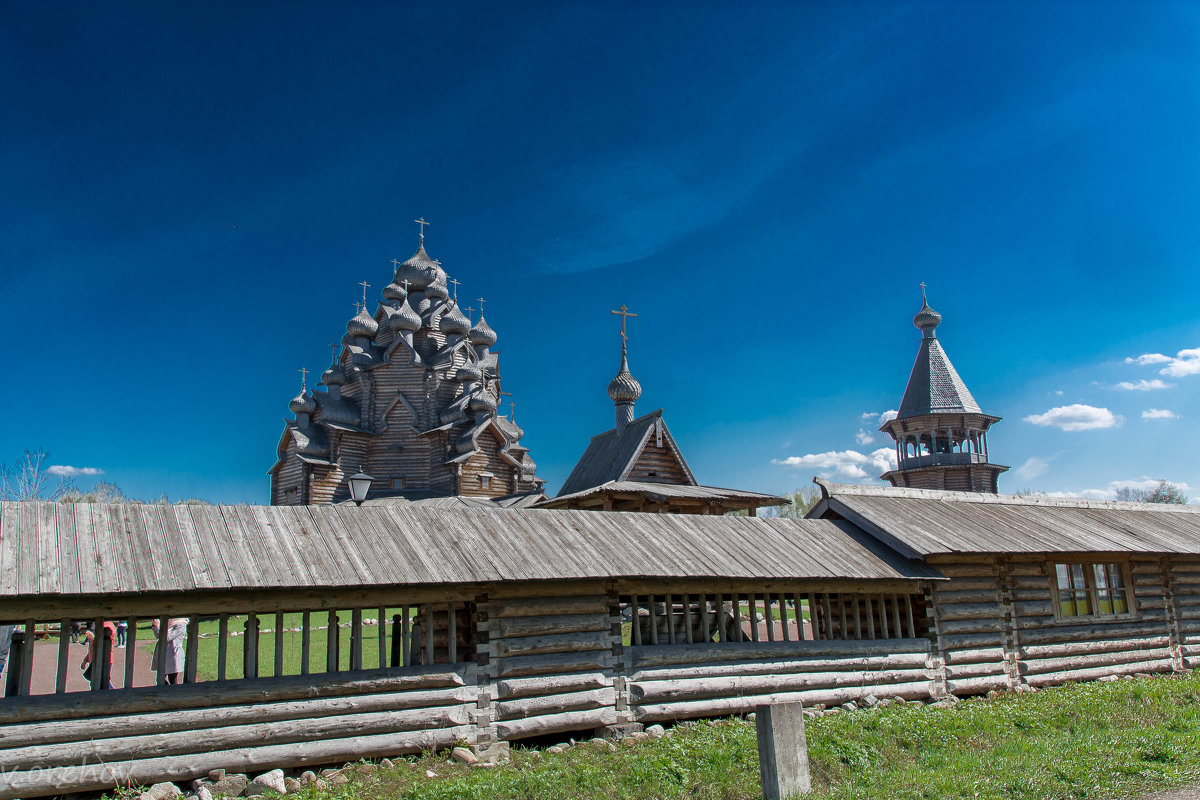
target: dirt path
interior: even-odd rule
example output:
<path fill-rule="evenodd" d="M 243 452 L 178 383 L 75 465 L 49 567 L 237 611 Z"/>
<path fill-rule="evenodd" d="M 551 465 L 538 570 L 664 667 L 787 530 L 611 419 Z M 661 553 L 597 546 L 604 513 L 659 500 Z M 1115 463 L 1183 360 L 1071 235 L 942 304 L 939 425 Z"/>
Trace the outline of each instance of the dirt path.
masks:
<path fill-rule="evenodd" d="M 31 694 L 54 694 L 59 650 L 58 642 L 51 640 L 39 640 L 35 647 Z M 79 667 L 86 652 L 84 644 L 68 644 L 67 677 L 66 692 L 87 691 L 90 687 Z M 153 686 L 155 682 L 149 643 L 139 641 L 136 646 L 133 687 Z M 125 656 L 125 647 L 116 647 L 113 656 L 112 681 L 114 688 L 124 688 Z"/>

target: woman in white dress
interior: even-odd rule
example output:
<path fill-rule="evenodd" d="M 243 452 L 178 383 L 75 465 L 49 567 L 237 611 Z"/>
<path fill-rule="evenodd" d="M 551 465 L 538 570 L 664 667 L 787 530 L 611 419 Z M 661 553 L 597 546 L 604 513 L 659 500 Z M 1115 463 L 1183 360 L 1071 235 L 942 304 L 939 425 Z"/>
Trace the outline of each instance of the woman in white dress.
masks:
<path fill-rule="evenodd" d="M 185 662 L 184 649 L 184 642 L 189 622 L 189 618 L 169 618 L 167 624 L 166 653 L 163 665 L 163 674 L 159 675 L 157 682 L 161 684 L 180 684 Z M 159 668 L 159 648 L 163 640 L 158 637 L 159 631 L 159 623 L 156 618 L 151 624 L 157 640 L 152 657 L 152 668 L 156 673 Z"/>

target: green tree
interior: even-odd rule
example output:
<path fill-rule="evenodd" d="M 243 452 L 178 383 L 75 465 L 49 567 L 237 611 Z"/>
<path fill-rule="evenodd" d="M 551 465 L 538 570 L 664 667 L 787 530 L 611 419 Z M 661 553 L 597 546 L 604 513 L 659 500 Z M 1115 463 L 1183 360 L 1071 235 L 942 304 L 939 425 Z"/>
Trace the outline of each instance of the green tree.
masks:
<path fill-rule="evenodd" d="M 1178 486 L 1165 480 L 1159 480 L 1154 487 L 1146 489 L 1139 489 L 1128 487 L 1122 487 L 1116 490 L 1116 497 L 1117 501 L 1147 503 L 1174 504 L 1187 504 L 1189 499 Z"/>
<path fill-rule="evenodd" d="M 808 513 L 813 508 L 819 503 L 822 498 L 821 490 L 815 486 L 809 486 L 800 488 L 784 496 L 790 501 L 787 505 L 772 507 L 768 509 L 763 509 L 763 516 L 770 516 L 793 519 L 803 519 Z"/>

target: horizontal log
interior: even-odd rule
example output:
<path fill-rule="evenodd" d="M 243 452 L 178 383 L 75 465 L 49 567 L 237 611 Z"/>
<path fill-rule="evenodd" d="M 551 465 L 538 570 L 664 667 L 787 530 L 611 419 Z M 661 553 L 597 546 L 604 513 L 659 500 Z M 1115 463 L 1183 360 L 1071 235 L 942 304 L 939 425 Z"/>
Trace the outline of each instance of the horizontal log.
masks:
<path fill-rule="evenodd" d="M 704 717 L 716 717 L 753 711 L 758 704 L 801 702 L 808 705 L 820 703 L 832 705 L 859 700 L 871 693 L 879 699 L 901 697 L 908 699 L 926 698 L 930 696 L 931 684 L 928 680 L 912 683 L 873 687 L 849 687 L 798 692 L 779 692 L 768 694 L 737 697 L 721 697 L 681 702 L 641 705 L 634 708 L 635 720 L 646 722 L 656 722 Z"/>
<path fill-rule="evenodd" d="M 29 746 L 0 751 L 4 763 L 20 765 L 27 769 L 85 765 L 146 758 L 159 758 L 213 750 L 242 748 L 268 741 L 274 744 L 311 742 L 326 739 L 460 726 L 468 723 L 468 711 L 463 705 L 443 708 L 352 714 L 312 719 L 289 720 L 158 734 Z"/>
<path fill-rule="evenodd" d="M 934 593 L 935 602 L 944 605 L 963 603 L 986 603 L 995 604 L 999 603 L 999 594 L 996 590 L 956 589 L 951 590 L 938 588 Z"/>
<path fill-rule="evenodd" d="M 612 708 L 601 708 L 591 710 L 575 711 L 516 720 L 497 722 L 495 726 L 499 738 L 503 740 L 519 739 L 531 736 L 538 736 L 577 730 L 589 730 L 616 723 L 616 711 Z"/>
<path fill-rule="evenodd" d="M 526 598 L 494 598 L 488 605 L 488 614 L 493 617 L 538 617 L 568 615 L 599 614 L 608 615 L 610 609 L 607 595 L 589 596 L 557 596 Z"/>
<path fill-rule="evenodd" d="M 610 617 L 606 612 L 596 614 L 579 614 L 527 617 L 500 618 L 496 620 L 496 635 L 500 637 L 520 637 L 593 631 L 608 631 L 610 627 Z"/>
<path fill-rule="evenodd" d="M 1029 675 L 1080 669 L 1096 669 L 1109 666 L 1170 658 L 1170 652 L 1164 648 L 1096 654 L 1077 654 L 1067 657 L 1030 660 L 1023 660 L 1018 664 L 1022 675 Z"/>
<path fill-rule="evenodd" d="M 813 659 L 823 656 L 850 655 L 887 655 L 898 652 L 929 653 L 929 641 L 925 639 L 878 639 L 874 640 L 829 640 L 794 642 L 740 642 L 682 645 L 654 645 L 631 648 L 634 667 L 640 667 L 755 660 Z"/>
<path fill-rule="evenodd" d="M 987 619 L 975 620 L 938 620 L 938 631 L 945 634 L 980 633 L 998 631 L 1001 623 L 999 617 L 992 617 Z"/>
<path fill-rule="evenodd" d="M 815 672 L 773 676 L 732 676 L 632 682 L 629 689 L 630 703 L 660 703 L 691 700 L 708 697 L 721 697 L 808 691 L 823 689 L 854 687 L 869 688 L 928 680 L 930 675 L 924 670 L 893 670 L 825 673 Z"/>
<path fill-rule="evenodd" d="M 372 694 L 275 703 L 172 711 L 19 724 L 0 727 L 0 748 L 144 735 L 217 728 L 252 723 L 261 723 L 349 714 L 437 707 L 465 703 L 475 704 L 478 687 L 461 687 L 443 690 Z M 4 752 L 0 749 L 0 762 L 4 761 Z"/>
<path fill-rule="evenodd" d="M 1076 656 L 1086 654 L 1142 650 L 1169 646 L 1169 636 L 1163 635 L 1123 639 L 1094 640 L 1058 644 L 1036 645 L 1023 645 L 1018 649 L 1021 660 Z"/>
<path fill-rule="evenodd" d="M 1012 592 L 1012 599 L 1016 602 L 1053 602 L 1053 597 L 1049 585 L 1048 584 L 1035 588 L 1014 588 Z"/>
<path fill-rule="evenodd" d="M 969 696 L 981 694 L 994 690 L 1005 691 L 1011 687 L 1007 675 L 1002 674 L 988 677 L 977 677 L 960 680 L 947 680 L 947 691 L 956 696 Z"/>
<path fill-rule="evenodd" d="M 557 634 L 541 636 L 532 636 L 509 639 L 501 639 L 491 642 L 493 654 L 497 657 L 532 655 L 556 653 L 583 652 L 597 650 L 611 650 L 614 638 L 609 631 L 598 632 Z"/>
<path fill-rule="evenodd" d="M 498 703 L 495 708 L 496 720 L 509 720 L 544 715 L 606 707 L 615 707 L 616 695 L 612 687 L 581 692 L 530 697 Z"/>
<path fill-rule="evenodd" d="M 967 649 L 947 649 L 944 653 L 944 658 L 947 664 L 960 664 L 1002 662 L 1004 655 L 1003 648 L 999 647 L 991 648 Z"/>
<path fill-rule="evenodd" d="M 1024 645 L 1072 642 L 1102 641 L 1108 639 L 1127 639 L 1142 636 L 1160 636 L 1165 629 L 1161 623 L 1115 623 L 1079 624 L 1062 623 L 1042 628 L 1022 628 L 1019 633 L 1020 640 Z"/>
<path fill-rule="evenodd" d="M 937 602 L 937 613 L 939 621 L 964 620 L 986 620 L 993 621 L 998 625 L 999 619 L 1003 612 L 1002 607 L 997 603 L 962 603 L 946 604 Z"/>
<path fill-rule="evenodd" d="M 461 672 L 444 665 L 433 665 L 338 673 L 332 676 L 319 675 L 303 675 L 247 680 L 214 681 L 165 687 L 148 687 L 106 691 L 5 698 L 0 704 L 0 725 L 60 719 L 89 718 L 147 712 L 223 706 L 414 690 L 456 687 L 475 682 L 477 667 L 471 665 Z"/>
<path fill-rule="evenodd" d="M 1001 661 L 980 663 L 947 665 L 945 671 L 948 679 L 961 680 L 986 676 L 1005 675 L 1005 664 Z"/>
<path fill-rule="evenodd" d="M 1023 626 L 1028 620 L 1049 617 L 1054 618 L 1054 603 L 1047 597 L 1040 600 L 1013 602 L 1013 610 Z"/>
<path fill-rule="evenodd" d="M 99 791 L 126 786 L 146 785 L 167 780 L 181 782 L 204 776 L 212 769 L 222 768 L 231 772 L 251 772 L 261 769 L 292 768 L 414 753 L 447 747 L 470 736 L 470 728 L 458 727 L 335 739 L 298 744 L 294 743 L 192 753 L 188 755 L 134 760 L 97 765 L 56 767 L 48 769 L 17 769 L 0 772 L 0 800 L 41 795 Z"/>
<path fill-rule="evenodd" d="M 1070 670 L 1025 676 L 1023 680 L 1030 685 L 1039 687 L 1058 684 L 1070 681 L 1090 681 L 1111 675 L 1122 675 L 1140 672 L 1168 672 L 1172 670 L 1171 659 L 1136 662 L 1131 664 L 1117 665 L 1101 668 Z"/>
<path fill-rule="evenodd" d="M 981 633 L 954 634 L 940 633 L 938 638 L 939 646 L 943 651 L 976 649 L 984 647 L 1001 645 L 1001 632 L 998 629 Z"/>
<path fill-rule="evenodd" d="M 497 699 L 512 699 L 531 696 L 549 695 L 598 688 L 612 687 L 613 683 L 612 677 L 601 672 L 585 674 L 572 674 L 557 676 L 541 676 L 526 678 L 507 679 L 495 683 Z"/>
<path fill-rule="evenodd" d="M 592 671 L 610 667 L 614 661 L 610 650 L 589 652 L 531 656 L 518 656 L 499 659 L 494 662 L 498 678 Z"/>
<path fill-rule="evenodd" d="M 687 678 L 768 675 L 782 675 L 820 671 L 824 672 L 903 669 L 924 670 L 930 658 L 927 653 L 902 653 L 885 656 L 869 656 L 829 657 L 814 659 L 782 661 L 725 662 L 678 665 L 647 669 L 637 668 L 630 675 L 631 680 L 648 681 Z"/>

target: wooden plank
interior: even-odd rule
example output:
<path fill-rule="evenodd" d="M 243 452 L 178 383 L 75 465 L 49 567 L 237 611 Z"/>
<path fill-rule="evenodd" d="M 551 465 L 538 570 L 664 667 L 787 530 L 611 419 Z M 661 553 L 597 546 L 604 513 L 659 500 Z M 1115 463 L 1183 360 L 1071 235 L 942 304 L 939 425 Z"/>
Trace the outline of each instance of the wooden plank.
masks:
<path fill-rule="evenodd" d="M 311 613 L 308 609 L 302 613 L 301 632 L 302 639 L 301 646 L 301 658 L 300 675 L 308 675 L 310 671 L 311 653 Z"/>
<path fill-rule="evenodd" d="M 166 682 L 166 662 L 168 650 L 169 620 L 168 616 L 160 616 L 158 622 L 157 642 L 154 652 L 154 671 L 156 675 L 156 683 L 162 684 Z"/>
<path fill-rule="evenodd" d="M 284 611 L 278 610 L 275 615 L 274 631 L 274 651 L 273 676 L 283 676 L 284 652 Z"/>
<path fill-rule="evenodd" d="M 56 695 L 64 693 L 70 667 L 69 658 L 70 632 L 72 621 L 64 619 L 60 621 L 60 630 L 58 639 L 59 645 L 57 659 L 55 690 Z M 127 679 L 126 688 L 130 685 Z"/>
<path fill-rule="evenodd" d="M 199 618 L 190 618 L 187 624 L 186 636 L 184 673 L 181 680 L 186 683 L 195 683 L 197 678 L 199 647 Z"/>
<path fill-rule="evenodd" d="M 226 678 L 227 672 L 229 633 L 228 624 L 228 614 L 221 614 L 218 618 L 218 655 L 217 660 L 218 680 L 223 682 Z"/>
<path fill-rule="evenodd" d="M 683 599 L 685 623 L 685 640 L 687 644 L 693 644 L 693 625 L 690 595 L 685 593 L 682 597 Z"/>
<path fill-rule="evenodd" d="M 350 646 L 349 666 L 350 670 L 357 671 L 362 669 L 362 610 L 358 607 L 351 609 Z"/>
<path fill-rule="evenodd" d="M 33 577 L 37 582 L 37 593 L 59 593 L 66 584 L 60 573 L 62 566 L 62 558 L 60 554 L 60 544 L 63 534 L 59 529 L 58 515 L 55 510 L 58 504 L 47 503 L 39 504 L 38 523 L 40 529 L 37 537 L 37 570 Z"/>
<path fill-rule="evenodd" d="M 386 609 L 382 607 L 378 609 L 377 621 L 378 651 L 378 667 L 382 669 L 387 667 L 387 643 L 386 636 L 387 630 Z"/>
<path fill-rule="evenodd" d="M 632 594 L 629 606 L 630 610 L 631 630 L 631 642 L 634 647 L 643 645 L 640 622 L 641 618 L 639 600 L 637 594 Z"/>
<path fill-rule="evenodd" d="M 457 614 L 454 601 L 447 604 L 448 610 L 448 647 L 449 663 L 453 664 L 458 662 L 457 651 Z"/>
<path fill-rule="evenodd" d="M 258 616 L 254 613 L 249 613 L 246 618 L 243 648 L 243 678 L 257 678 L 259 674 L 259 632 L 260 626 Z"/>
<path fill-rule="evenodd" d="M 137 645 L 137 617 L 127 617 L 126 622 L 126 633 L 124 667 L 124 677 L 123 688 L 128 689 L 134 687 L 134 675 L 136 663 Z"/>
<path fill-rule="evenodd" d="M 327 621 L 327 650 L 326 673 L 337 673 L 340 669 L 340 646 L 339 619 L 337 610 L 329 610 Z"/>

